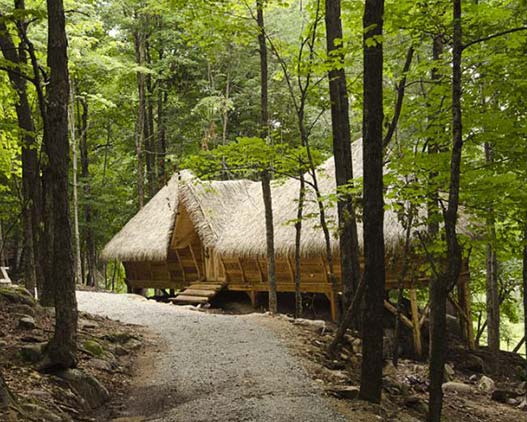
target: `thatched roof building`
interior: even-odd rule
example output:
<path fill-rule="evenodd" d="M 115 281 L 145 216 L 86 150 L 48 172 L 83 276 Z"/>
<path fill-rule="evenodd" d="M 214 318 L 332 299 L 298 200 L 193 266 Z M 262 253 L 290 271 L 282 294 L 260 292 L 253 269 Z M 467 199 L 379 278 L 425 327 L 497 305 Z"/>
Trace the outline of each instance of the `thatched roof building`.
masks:
<path fill-rule="evenodd" d="M 255 292 L 268 290 L 266 256 L 265 214 L 260 183 L 246 180 L 230 181 L 202 181 L 187 170 L 175 175 L 123 228 L 103 249 L 102 259 L 118 259 L 125 264 L 128 286 L 179 289 L 195 282 L 220 282 L 228 284 L 228 289 Z M 272 190 L 278 286 L 279 291 L 294 291 L 295 270 L 293 260 L 295 245 L 295 231 L 293 222 L 296 218 L 300 182 L 293 178 L 273 183 Z M 315 193 L 311 186 L 306 185 L 307 189 L 303 215 L 309 217 L 303 222 L 301 248 L 302 257 L 302 291 L 324 293 L 335 301 L 329 282 L 324 239 L 320 223 L 318 206 Z M 395 256 L 404 239 L 404 228 L 387 200 L 384 225 L 387 256 Z M 334 161 L 331 157 L 317 170 L 318 184 L 322 196 L 326 198 L 335 192 L 335 174 Z M 340 279 L 336 225 L 337 212 L 335 203 L 326 203 L 326 217 L 331 227 L 336 277 Z M 352 145 L 354 177 L 362 177 L 362 148 L 359 140 Z M 391 288 L 399 284 L 397 259 L 387 260 L 387 287 Z M 426 277 L 414 277 L 406 283 L 411 286 L 426 283 Z M 358 228 L 360 245 L 362 248 L 362 225 L 359 220 Z M 311 182 L 311 177 L 306 174 L 306 180 Z"/>

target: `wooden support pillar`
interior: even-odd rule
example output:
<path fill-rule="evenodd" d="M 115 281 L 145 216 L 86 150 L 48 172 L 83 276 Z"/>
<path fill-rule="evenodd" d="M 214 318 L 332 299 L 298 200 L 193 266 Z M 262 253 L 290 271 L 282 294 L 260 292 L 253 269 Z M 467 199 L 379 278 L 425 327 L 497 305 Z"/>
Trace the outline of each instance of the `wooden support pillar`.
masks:
<path fill-rule="evenodd" d="M 258 304 L 258 292 L 254 290 L 250 291 L 248 291 L 246 292 L 250 299 L 253 307 L 256 308 Z"/>
<path fill-rule="evenodd" d="M 415 352 L 418 358 L 422 356 L 422 352 L 421 327 L 418 308 L 417 301 L 416 289 L 413 288 L 409 290 L 409 294 L 411 307 L 413 331 L 413 335 Z"/>
<path fill-rule="evenodd" d="M 330 302 L 331 317 L 332 321 L 336 322 L 337 320 L 337 301 L 334 293 L 332 289 L 331 289 L 329 293 L 326 294 Z"/>

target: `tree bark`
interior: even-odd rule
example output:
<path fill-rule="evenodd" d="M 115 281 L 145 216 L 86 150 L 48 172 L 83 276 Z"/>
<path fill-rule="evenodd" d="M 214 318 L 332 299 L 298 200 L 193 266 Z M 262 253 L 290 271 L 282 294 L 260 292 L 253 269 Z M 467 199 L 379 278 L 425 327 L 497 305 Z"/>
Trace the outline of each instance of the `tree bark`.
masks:
<path fill-rule="evenodd" d="M 344 56 L 341 44 L 343 39 L 340 0 L 325 0 L 325 10 L 327 49 L 329 59 L 336 62 L 329 71 L 329 94 L 330 92 L 334 159 L 337 191 L 352 182 L 353 176 L 350 127 L 349 120 L 349 107 L 344 64 Z M 337 200 L 341 270 L 341 276 L 343 284 L 343 304 L 346 309 L 351 303 L 352 297 L 357 288 L 360 278 L 360 266 L 356 217 L 353 201 L 351 195 L 340 192 Z"/>
<path fill-rule="evenodd" d="M 301 318 L 303 311 L 302 297 L 301 290 L 301 242 L 302 224 L 305 195 L 305 182 L 304 175 L 301 171 L 300 176 L 300 187 L 297 208 L 297 219 L 295 225 L 295 318 Z"/>
<path fill-rule="evenodd" d="M 494 372 L 498 372 L 499 366 L 500 336 L 500 308 L 498 278 L 498 264 L 496 252 L 496 234 L 494 210 L 491 204 L 488 209 L 486 222 L 489 240 L 486 249 L 486 300 L 487 322 L 487 342 L 490 353 L 493 357 L 491 365 Z M 490 164 L 493 162 L 493 154 L 492 147 L 489 143 L 485 143 L 485 161 Z"/>
<path fill-rule="evenodd" d="M 46 351 L 46 358 L 41 369 L 46 370 L 64 369 L 76 366 L 77 334 L 77 306 L 75 294 L 75 288 L 68 195 L 68 162 L 69 158 L 68 123 L 69 78 L 68 71 L 67 42 L 64 11 L 62 0 L 47 0 L 48 20 L 48 30 L 47 59 L 50 72 L 50 78 L 47 90 L 48 103 L 47 110 L 50 135 L 47 139 L 46 150 L 50 164 L 49 169 L 49 179 L 53 202 L 53 252 L 52 259 L 55 284 L 54 295 L 56 320 L 54 334 Z"/>
<path fill-rule="evenodd" d="M 265 28 L 263 8 L 264 6 L 264 0 L 256 0 L 257 16 L 257 23 L 259 30 L 258 36 L 260 60 L 260 73 L 261 91 L 260 95 L 261 109 L 261 115 L 260 117 L 262 138 L 268 136 L 268 74 L 267 51 L 267 47 L 265 35 Z"/>
<path fill-rule="evenodd" d="M 366 282 L 364 320 L 368 322 L 368 328 L 363 330 L 363 355 L 361 369 L 360 397 L 365 400 L 377 403 L 381 401 L 383 357 L 383 319 L 385 287 L 384 235 L 383 164 L 383 86 L 383 48 L 382 44 L 384 0 L 366 0 L 363 19 L 364 34 L 363 39 L 364 64 L 363 119 L 363 147 L 364 189 L 363 193 L 364 211 L 363 223 L 364 237 L 364 255 L 365 259 L 364 276 Z"/>
<path fill-rule="evenodd" d="M 269 287 L 269 311 L 274 314 L 278 312 L 277 303 L 276 280 L 276 268 L 274 244 L 274 232 L 273 213 L 270 180 L 270 176 L 268 171 L 263 171 L 261 177 L 262 189 L 264 206 L 265 210 L 266 230 L 267 256 L 268 277 Z"/>
<path fill-rule="evenodd" d="M 91 182 L 89 168 L 88 133 L 88 123 L 89 107 L 86 98 L 80 98 L 79 102 L 82 109 L 81 117 L 80 138 L 81 179 L 84 197 L 84 221 L 83 236 L 85 244 L 86 257 L 87 263 L 86 284 L 92 287 L 96 287 L 96 261 L 97 257 L 95 245 L 95 239 L 93 227 L 93 210 L 91 204 Z"/>
<path fill-rule="evenodd" d="M 137 181 L 138 203 L 140 209 L 144 206 L 144 165 L 143 150 L 146 146 L 147 139 L 145 139 L 145 135 L 146 117 L 145 112 L 146 108 L 145 93 L 145 77 L 143 71 L 138 71 L 137 74 L 138 96 L 139 101 L 138 105 L 135 132 L 135 141 L 137 160 Z M 145 61 L 144 54 L 142 34 L 137 30 L 134 34 L 134 42 L 136 61 L 138 65 L 143 66 Z"/>
<path fill-rule="evenodd" d="M 75 249 L 74 258 L 74 271 L 76 284 L 81 284 L 83 281 L 83 276 L 81 254 L 81 245 L 79 225 L 79 211 L 78 188 L 78 165 L 77 142 L 75 122 L 75 96 L 73 82 L 71 82 L 70 91 L 70 111 L 69 115 L 71 139 L 72 161 L 72 177 L 73 199 L 74 235 Z"/>
<path fill-rule="evenodd" d="M 524 244 L 523 247 L 523 254 L 522 258 L 523 263 L 522 274 L 523 301 L 524 323 L 524 333 L 525 349 L 527 353 L 527 217 L 526 219 L 524 228 L 523 239 Z M 527 374 L 527 359 L 525 365 L 525 370 Z"/>
<path fill-rule="evenodd" d="M 430 312 L 430 354 L 429 371 L 430 377 L 428 422 L 440 422 L 441 418 L 443 397 L 442 386 L 444 375 L 444 367 L 446 356 L 446 342 L 444 341 L 446 333 L 446 303 L 449 292 L 457 282 L 461 269 L 462 256 L 460 247 L 457 239 L 456 228 L 459 199 L 460 169 L 463 143 L 462 134 L 462 111 L 461 106 L 462 84 L 462 72 L 461 68 L 462 54 L 462 26 L 461 21 L 462 15 L 461 0 L 453 0 L 453 50 L 452 73 L 452 150 L 450 168 L 450 176 L 448 202 L 444 215 L 447 252 L 445 268 L 440 275 L 431 281 L 430 294 L 431 305 Z"/>

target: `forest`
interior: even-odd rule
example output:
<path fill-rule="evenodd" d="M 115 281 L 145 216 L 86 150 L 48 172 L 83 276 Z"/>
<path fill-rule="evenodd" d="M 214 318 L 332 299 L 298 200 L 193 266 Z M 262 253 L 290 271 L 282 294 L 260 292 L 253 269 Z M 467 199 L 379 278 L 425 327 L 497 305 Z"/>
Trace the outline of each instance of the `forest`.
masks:
<path fill-rule="evenodd" d="M 445 366 L 449 355 L 449 308 L 457 306 L 466 348 L 483 350 L 490 356 L 489 375 L 505 370 L 503 351 L 526 357 L 527 313 L 527 8 L 526 0 L 253 0 L 79 0 L 0 0 L 0 266 L 8 268 L 10 278 L 35 295 L 42 307 L 55 307 L 54 330 L 38 370 L 49 373 L 76 367 L 78 358 L 76 287 L 159 296 L 161 289 L 139 290 L 127 287 L 127 270 L 119 260 L 100 258 L 105 245 L 179 172 L 188 171 L 205 181 L 251 180 L 261 185 L 268 298 L 264 307 L 274 314 L 280 312 L 279 262 L 273 221 L 282 206 L 272 194 L 290 179 L 300 186 L 295 200 L 290 264 L 294 287 L 294 318 L 306 317 L 301 289 L 301 236 L 311 225 L 320 231 L 329 294 L 341 298 L 335 307 L 336 329 L 326 351 L 329 360 L 340 354 L 351 331 L 362 339 L 359 399 L 377 404 L 382 401 L 386 300 L 395 316 L 395 342 L 399 340 L 408 293 L 406 279 L 426 278 L 426 285 L 412 291 L 412 301 L 428 323 L 423 347 L 429 375 L 426 421 L 441 421 L 444 407 Z M 334 163 L 331 193 L 318 188 L 325 182 L 317 169 L 328 160 Z M 389 238 L 391 215 L 400 232 L 396 247 Z M 359 147 L 362 159 L 358 176 L 352 156 Z M 526 362 L 519 378 L 527 381 Z M 468 273 L 470 282 L 459 282 Z"/>

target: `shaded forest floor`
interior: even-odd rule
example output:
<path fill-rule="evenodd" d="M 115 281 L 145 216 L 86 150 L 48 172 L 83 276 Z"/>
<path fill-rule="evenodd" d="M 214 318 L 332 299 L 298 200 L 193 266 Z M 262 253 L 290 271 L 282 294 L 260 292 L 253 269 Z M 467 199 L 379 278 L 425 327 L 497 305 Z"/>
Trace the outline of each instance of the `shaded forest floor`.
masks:
<path fill-rule="evenodd" d="M 139 327 L 116 322 L 109 319 L 80 312 L 79 317 L 79 337 L 78 368 L 67 375 L 47 375 L 37 371 L 38 360 L 42 357 L 43 347 L 52 335 L 54 322 L 53 309 L 46 309 L 36 305 L 28 292 L 23 289 L 14 287 L 0 287 L 0 370 L 9 389 L 16 400 L 9 409 L 0 410 L 0 421 L 91 421 L 100 420 L 92 413 L 107 400 L 121 398 L 128 389 L 131 379 L 131 366 L 136 357 L 143 349 L 143 330 Z"/>

